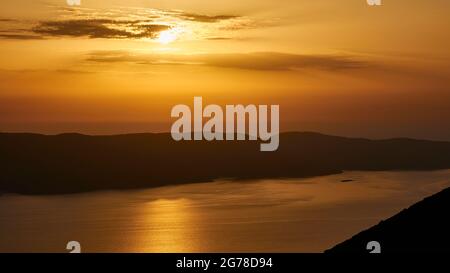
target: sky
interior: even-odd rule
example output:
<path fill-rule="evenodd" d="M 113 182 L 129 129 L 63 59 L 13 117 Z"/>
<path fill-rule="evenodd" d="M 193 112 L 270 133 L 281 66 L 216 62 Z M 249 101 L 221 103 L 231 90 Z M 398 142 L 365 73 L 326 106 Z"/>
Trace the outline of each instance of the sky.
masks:
<path fill-rule="evenodd" d="M 193 105 L 193 96 L 202 96 L 205 104 L 280 104 L 280 130 L 285 131 L 313 131 L 336 135 L 373 138 L 407 137 L 443 140 L 450 140 L 450 49 L 450 19 L 450 0 L 384 0 L 382 6 L 371 7 L 363 0 L 332 1 L 328 0 L 303 1 L 299 0 L 230 0 L 226 1 L 186 0 L 81 0 L 81 6 L 69 6 L 65 0 L 16 0 L 2 1 L 0 13 L 0 131 L 13 132 L 109 134 L 143 132 L 168 132 L 173 121 L 170 115 L 171 108 L 178 104 Z"/>

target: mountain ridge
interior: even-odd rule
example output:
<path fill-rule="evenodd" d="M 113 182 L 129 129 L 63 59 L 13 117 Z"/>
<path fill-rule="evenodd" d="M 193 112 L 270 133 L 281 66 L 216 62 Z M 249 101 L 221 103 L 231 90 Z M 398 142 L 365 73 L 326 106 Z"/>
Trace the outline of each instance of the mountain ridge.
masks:
<path fill-rule="evenodd" d="M 75 133 L 52 135 L 21 133 L 0 133 L 0 164 L 3 170 L 0 174 L 0 192 L 28 194 L 50 194 L 73 193 L 100 190 L 145 188 L 186 183 L 205 182 L 223 178 L 238 179 L 283 178 L 297 178 L 333 174 L 348 170 L 433 170 L 450 168 L 450 142 L 407 139 L 400 138 L 383 140 L 375 140 L 332 136 L 311 132 L 289 132 L 280 134 L 280 148 L 274 152 L 259 152 L 259 141 L 173 141 L 169 133 L 146 133 L 94 136 Z"/>

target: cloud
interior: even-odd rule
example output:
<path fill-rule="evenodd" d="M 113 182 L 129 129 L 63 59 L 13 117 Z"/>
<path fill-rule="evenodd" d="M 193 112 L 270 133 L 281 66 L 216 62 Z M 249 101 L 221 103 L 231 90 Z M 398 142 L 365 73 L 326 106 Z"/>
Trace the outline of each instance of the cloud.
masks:
<path fill-rule="evenodd" d="M 306 55 L 270 52 L 234 54 L 208 54 L 186 55 L 137 55 L 122 51 L 100 51 L 91 53 L 87 56 L 86 61 L 100 63 L 130 63 L 138 65 L 166 65 L 170 64 L 199 65 L 223 68 L 241 69 L 263 71 L 291 71 L 303 69 L 310 69 L 333 70 L 355 69 L 367 67 L 369 64 L 352 56 L 328 55 Z"/>
<path fill-rule="evenodd" d="M 154 39 L 158 37 L 158 33 L 170 29 L 180 30 L 177 39 L 181 41 L 185 38 L 191 40 L 215 40 L 234 39 L 237 30 L 260 27 L 264 27 L 264 23 L 245 16 L 225 14 L 203 14 L 179 10 L 170 10 L 146 8 L 133 8 L 119 7 L 111 9 L 100 9 L 80 7 L 73 7 L 51 6 L 54 10 L 52 19 L 37 21 L 20 19 L 0 18 L 0 39 L 19 39 L 23 40 L 40 39 L 80 37 L 110 39 Z M 10 29 L 17 29 L 12 33 L 3 34 Z"/>
<path fill-rule="evenodd" d="M 214 15 L 214 16 L 198 14 L 185 12 L 180 12 L 179 14 L 178 12 L 178 17 L 182 18 L 182 19 L 191 21 L 207 23 L 212 23 L 227 20 L 239 18 L 241 16 L 231 15 Z"/>
<path fill-rule="evenodd" d="M 35 40 L 42 39 L 42 37 L 40 36 L 35 35 L 19 34 L 12 34 L 0 33 L 0 39 L 17 40 Z"/>
<path fill-rule="evenodd" d="M 227 37 L 209 37 L 205 39 L 210 40 L 214 40 L 218 41 L 225 40 L 230 40 L 233 38 Z"/>
<path fill-rule="evenodd" d="M 133 38 L 155 38 L 159 32 L 170 29 L 170 26 L 159 24 L 150 24 L 146 21 L 136 20 L 132 21 L 126 20 L 91 19 L 90 19 L 76 19 L 78 20 L 50 21 L 42 22 L 31 30 L 35 33 L 44 36 L 51 36 L 55 37 L 60 36 L 97 38 L 114 38 L 118 39 Z"/>
<path fill-rule="evenodd" d="M 88 54 L 86 59 L 88 62 L 107 63 L 111 63 L 130 62 L 137 63 L 138 59 L 133 57 L 132 55 L 125 51 L 116 50 L 113 50 L 109 51 L 95 51 Z"/>
<path fill-rule="evenodd" d="M 81 75 L 88 74 L 92 74 L 96 72 L 88 71 L 81 70 L 69 69 L 58 69 L 53 71 L 58 73 L 65 74 L 83 74 Z"/>
<path fill-rule="evenodd" d="M 305 55 L 269 52 L 264 52 L 262 53 L 232 54 L 217 54 L 209 56 L 205 59 L 206 64 L 210 66 L 229 68 L 233 68 L 253 70 L 293 70 L 305 68 L 313 68 L 331 70 L 339 70 L 344 69 L 359 68 L 366 65 L 361 61 L 359 61 L 354 58 L 349 56 L 327 55 Z"/>

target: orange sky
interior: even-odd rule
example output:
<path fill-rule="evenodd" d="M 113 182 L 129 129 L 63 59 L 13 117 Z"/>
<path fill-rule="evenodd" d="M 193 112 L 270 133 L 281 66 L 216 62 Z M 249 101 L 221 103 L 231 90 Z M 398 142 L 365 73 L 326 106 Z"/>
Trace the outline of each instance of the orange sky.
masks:
<path fill-rule="evenodd" d="M 369 7 L 364 0 L 333 1 L 319 0 L 312 1 L 284 0 L 282 6 L 278 0 L 231 0 L 222 2 L 201 0 L 114 1 L 84 0 L 79 8 L 71 8 L 62 0 L 40 1 L 16 0 L 3 3 L 0 15 L 0 131 L 19 131 L 53 133 L 72 131 L 95 134 L 133 132 L 170 131 L 170 109 L 176 104 L 192 104 L 193 96 L 202 96 L 205 103 L 280 104 L 281 130 L 317 131 L 332 134 L 369 137 L 411 137 L 450 140 L 448 121 L 450 117 L 450 41 L 449 0 L 384 0 L 382 7 Z"/>

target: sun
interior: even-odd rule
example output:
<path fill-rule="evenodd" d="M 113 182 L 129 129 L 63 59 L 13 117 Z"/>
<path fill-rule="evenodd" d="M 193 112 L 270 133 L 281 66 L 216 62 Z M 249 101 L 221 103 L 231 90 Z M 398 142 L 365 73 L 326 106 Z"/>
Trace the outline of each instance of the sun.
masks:
<path fill-rule="evenodd" d="M 167 30 L 159 33 L 157 40 L 159 43 L 165 45 L 173 42 L 178 38 L 178 34 L 176 31 L 172 30 Z"/>

